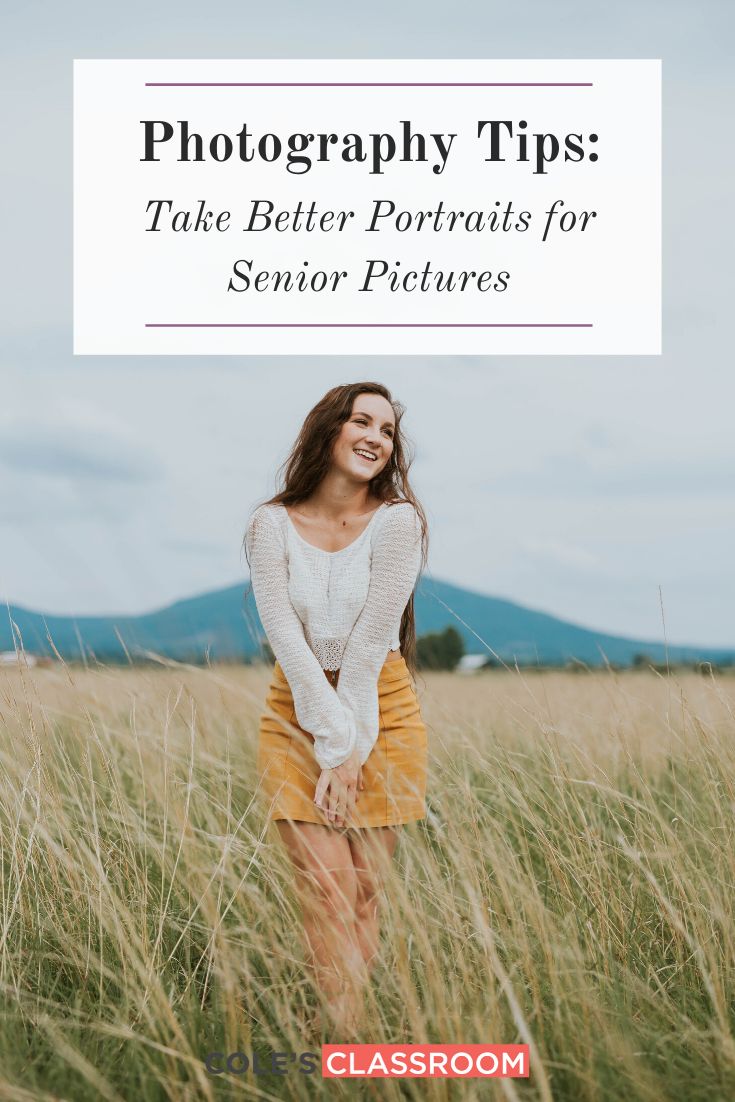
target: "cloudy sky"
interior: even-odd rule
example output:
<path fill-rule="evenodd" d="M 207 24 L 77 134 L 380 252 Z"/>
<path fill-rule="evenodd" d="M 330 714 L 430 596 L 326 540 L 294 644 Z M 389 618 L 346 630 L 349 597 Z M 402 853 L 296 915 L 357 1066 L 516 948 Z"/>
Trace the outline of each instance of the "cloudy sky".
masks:
<path fill-rule="evenodd" d="M 136 612 L 243 578 L 239 539 L 251 505 L 272 492 L 275 467 L 284 457 L 307 409 L 334 383 L 373 378 L 385 382 L 408 407 L 406 428 L 417 444 L 415 483 L 432 523 L 431 574 L 601 629 L 648 637 L 661 635 L 660 586 L 670 642 L 734 645 L 735 478 L 734 385 L 731 365 L 733 152 L 730 140 L 732 5 L 723 2 L 549 3 L 375 3 L 352 9 L 341 3 L 254 5 L 243 3 L 47 4 L 13 4 L 0 46 L 4 101 L 14 105 L 4 128 L 4 239 L 0 311 L 0 597 L 49 612 Z M 603 357 L 404 358 L 74 357 L 71 352 L 71 102 L 73 57 L 662 57 L 664 81 L 664 354 L 661 358 Z"/>

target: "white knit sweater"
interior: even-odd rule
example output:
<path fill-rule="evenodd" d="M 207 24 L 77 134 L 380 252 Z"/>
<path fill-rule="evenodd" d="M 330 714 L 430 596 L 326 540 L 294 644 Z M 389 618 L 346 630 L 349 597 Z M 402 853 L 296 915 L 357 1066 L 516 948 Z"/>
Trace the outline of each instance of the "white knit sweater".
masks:
<path fill-rule="evenodd" d="M 314 753 L 320 768 L 332 768 L 345 762 L 357 745 L 361 763 L 367 760 L 379 733 L 377 680 L 389 650 L 398 648 L 401 617 L 417 580 L 421 555 L 421 529 L 417 512 L 410 502 L 382 503 L 358 538 L 341 550 L 331 553 L 306 542 L 296 529 L 284 505 L 262 505 L 252 514 L 245 538 L 258 613 L 269 642 L 291 688 L 298 724 L 315 738 Z M 341 669 L 336 690 L 323 674 L 324 670 Z"/>

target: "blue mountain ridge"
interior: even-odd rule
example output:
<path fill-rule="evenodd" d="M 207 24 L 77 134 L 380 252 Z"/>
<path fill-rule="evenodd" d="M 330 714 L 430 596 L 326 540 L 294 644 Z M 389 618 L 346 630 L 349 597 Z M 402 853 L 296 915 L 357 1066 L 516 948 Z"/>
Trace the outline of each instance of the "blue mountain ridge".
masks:
<path fill-rule="evenodd" d="M 263 633 L 252 594 L 243 583 L 185 599 L 158 610 L 136 616 L 48 616 L 11 604 L 0 619 L 0 652 L 14 649 L 13 623 L 27 653 L 53 656 L 55 651 L 66 660 L 94 659 L 105 662 L 125 662 L 156 655 L 179 661 L 247 661 L 262 654 Z M 426 575 L 421 579 L 415 597 L 417 635 L 422 635 L 454 625 L 463 637 L 467 653 L 485 653 L 509 663 L 563 665 L 576 660 L 591 666 L 628 665 L 640 653 L 657 663 L 665 662 L 666 648 L 661 641 L 638 640 L 595 631 L 509 601 L 477 593 Z M 669 646 L 669 662 L 709 661 L 722 664 L 735 663 L 735 649 Z"/>

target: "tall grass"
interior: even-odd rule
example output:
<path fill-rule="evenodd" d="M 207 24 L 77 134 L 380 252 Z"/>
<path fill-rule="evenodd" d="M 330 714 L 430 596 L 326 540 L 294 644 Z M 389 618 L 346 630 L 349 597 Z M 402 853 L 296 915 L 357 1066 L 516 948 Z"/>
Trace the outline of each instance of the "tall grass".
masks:
<path fill-rule="evenodd" d="M 316 1051 L 302 1024 L 314 999 L 304 967 L 288 863 L 254 788 L 257 723 L 270 671 L 256 668 L 81 670 L 58 667 L 0 673 L 0 1098 L 69 1100 L 269 1098 L 471 1098 L 705 1100 L 735 1098 L 734 994 L 735 988 L 735 682 L 689 674 L 667 678 L 648 673 L 426 675 L 419 686 L 431 747 L 428 818 L 404 828 L 386 892 L 383 951 L 372 985 L 366 1042 L 522 1042 L 531 1045 L 531 1079 L 502 1084 L 477 1081 L 324 1081 L 316 1074 L 209 1075 L 202 1061 L 208 1052 Z"/>

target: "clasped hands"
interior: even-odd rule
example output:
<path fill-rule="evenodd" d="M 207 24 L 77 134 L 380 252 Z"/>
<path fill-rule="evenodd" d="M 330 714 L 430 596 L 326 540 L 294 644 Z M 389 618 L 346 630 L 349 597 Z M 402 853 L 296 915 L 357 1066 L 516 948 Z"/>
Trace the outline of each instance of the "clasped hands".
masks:
<path fill-rule="evenodd" d="M 338 767 L 322 770 L 315 791 L 314 804 L 327 814 L 329 821 L 337 827 L 341 827 L 351 818 L 354 807 L 364 786 L 358 750 L 356 748 L 348 759 Z"/>

